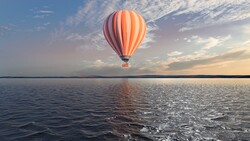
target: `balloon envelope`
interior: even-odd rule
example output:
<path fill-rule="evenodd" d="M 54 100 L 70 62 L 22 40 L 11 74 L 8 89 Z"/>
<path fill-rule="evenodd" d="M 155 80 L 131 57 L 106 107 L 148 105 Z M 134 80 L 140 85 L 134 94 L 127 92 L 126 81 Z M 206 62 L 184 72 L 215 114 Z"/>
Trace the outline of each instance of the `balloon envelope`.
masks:
<path fill-rule="evenodd" d="M 145 36 L 146 32 L 146 24 L 143 18 L 138 14 L 133 11 L 127 10 L 121 10 L 114 12 L 107 17 L 103 25 L 103 32 L 106 39 L 109 44 L 113 49 L 120 57 L 124 62 L 128 62 L 130 58 L 141 43 Z"/>

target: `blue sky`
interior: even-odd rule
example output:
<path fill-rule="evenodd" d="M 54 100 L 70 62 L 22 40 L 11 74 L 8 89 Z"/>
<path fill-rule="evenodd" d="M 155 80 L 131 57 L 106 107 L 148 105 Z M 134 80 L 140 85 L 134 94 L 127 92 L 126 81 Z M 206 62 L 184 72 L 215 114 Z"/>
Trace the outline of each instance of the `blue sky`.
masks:
<path fill-rule="evenodd" d="M 78 0 L 73 1 L 63 0 L 59 1 L 43 0 L 0 0 L 0 76 L 4 76 L 8 75 L 15 76 L 19 75 L 32 76 L 55 76 L 62 75 L 69 76 L 76 75 L 80 76 L 91 75 L 125 75 L 148 74 L 243 74 L 250 74 L 250 1 L 246 0 L 223 0 L 219 1 L 213 0 L 170 0 L 166 1 L 156 0 L 143 0 L 139 1 L 125 0 Z M 129 68 L 121 68 L 121 61 L 105 40 L 102 31 L 102 25 L 106 17 L 112 12 L 121 9 L 126 9 L 135 11 L 143 16 L 147 24 L 147 32 L 146 37 L 141 45 L 131 59 Z"/>

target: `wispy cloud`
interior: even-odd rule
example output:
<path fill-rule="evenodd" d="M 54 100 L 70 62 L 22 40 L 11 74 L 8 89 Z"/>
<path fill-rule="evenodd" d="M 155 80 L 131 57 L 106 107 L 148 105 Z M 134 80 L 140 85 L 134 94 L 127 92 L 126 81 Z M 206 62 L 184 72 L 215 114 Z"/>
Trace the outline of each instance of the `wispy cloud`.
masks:
<path fill-rule="evenodd" d="M 65 38 L 66 40 L 74 42 L 78 42 L 81 41 L 81 46 L 79 47 L 84 48 L 89 48 L 90 46 L 96 48 L 98 50 L 103 50 L 105 45 L 106 45 L 106 41 L 103 39 L 103 35 L 102 32 L 95 32 L 85 35 L 81 35 L 78 33 L 70 33 L 65 35 L 65 34 L 64 32 Z"/>
<path fill-rule="evenodd" d="M 123 9 L 129 9 L 134 10 L 141 14 L 145 19 L 147 23 L 156 21 L 162 18 L 162 17 L 170 15 L 171 13 L 175 13 L 173 16 L 190 14 L 194 15 L 186 24 L 191 26 L 192 28 L 194 24 L 205 24 L 210 25 L 217 24 L 234 21 L 245 19 L 250 17 L 249 9 L 250 7 L 250 2 L 247 0 L 223 0 L 219 1 L 213 0 L 206 1 L 208 0 L 171 0 L 167 1 L 157 0 L 151 1 L 153 0 L 133 1 L 116 1 L 108 0 L 104 2 L 97 1 L 93 0 L 90 0 L 85 2 L 83 7 L 80 7 L 76 15 L 72 16 L 67 19 L 67 24 L 72 25 L 76 25 L 80 23 L 98 23 L 102 22 L 104 18 L 112 12 L 116 10 Z M 198 14 L 197 17 L 193 14 Z"/>
<path fill-rule="evenodd" d="M 183 54 L 183 52 L 175 51 L 171 52 L 167 55 L 170 56 L 177 56 Z"/>
<path fill-rule="evenodd" d="M 70 34 L 66 37 L 66 40 L 73 41 L 83 40 L 86 38 L 77 33 L 72 33 Z"/>
<path fill-rule="evenodd" d="M 12 30 L 13 29 L 9 26 L 0 25 L 0 36 L 2 36 L 7 32 Z"/>
<path fill-rule="evenodd" d="M 40 10 L 37 8 L 33 8 L 35 9 L 30 9 L 30 11 L 32 11 L 34 15 L 33 18 L 40 19 L 46 18 L 47 17 L 54 13 L 55 12 L 51 10 L 47 10 L 47 8 L 44 10 Z"/>
<path fill-rule="evenodd" d="M 192 16 L 192 18 L 188 20 L 180 30 L 180 31 L 184 31 L 194 29 L 205 27 L 213 25 L 223 24 L 246 19 L 250 17 L 250 11 L 249 13 L 250 5 L 250 1 L 246 0 L 219 0 L 221 1 L 212 0 L 206 1 L 208 0 L 189 0 L 183 8 L 174 15 L 183 15 L 192 14 L 197 16 Z"/>
<path fill-rule="evenodd" d="M 188 61 L 174 62 L 169 64 L 168 66 L 168 70 L 173 71 L 173 70 L 177 70 L 190 69 L 197 66 L 204 66 L 213 64 L 218 63 L 229 61 L 237 61 L 239 59 L 249 59 L 249 56 L 248 58 L 246 57 L 250 54 L 245 55 L 245 50 L 241 50 L 239 51 L 231 52 L 223 54 L 217 56 L 204 59 L 194 60 Z"/>
<path fill-rule="evenodd" d="M 41 10 L 37 12 L 45 14 L 51 14 L 55 12 L 53 11 L 45 10 Z"/>
<path fill-rule="evenodd" d="M 197 36 L 192 36 L 191 39 L 188 40 L 193 40 L 196 44 L 203 45 L 202 49 L 207 50 L 217 46 L 221 46 L 224 42 L 231 39 L 231 35 L 228 35 L 223 37 L 219 36 L 215 37 L 210 37 L 205 39 L 200 37 L 196 35 Z"/>
<path fill-rule="evenodd" d="M 184 38 L 185 41 L 190 40 L 189 44 L 192 44 L 192 46 L 198 47 L 198 50 L 196 50 L 188 54 L 187 53 L 179 55 L 178 56 L 173 53 L 173 56 L 170 52 L 170 55 L 166 62 L 161 62 L 162 66 L 161 68 L 167 68 L 166 70 L 170 71 L 177 70 L 186 70 L 191 68 L 195 66 L 197 66 L 203 63 L 206 64 L 207 61 L 207 65 L 212 64 L 210 60 L 214 60 L 219 59 L 221 58 L 216 56 L 218 56 L 225 55 L 223 54 L 218 54 L 218 52 L 216 51 L 214 52 L 210 49 L 214 48 L 218 48 L 221 47 L 221 48 L 225 47 L 225 46 L 227 42 L 226 41 L 230 40 L 232 38 L 231 35 L 222 36 L 210 37 L 203 37 L 196 35 L 194 35 L 189 38 Z M 218 62 L 222 62 L 220 61 L 223 60 L 223 56 L 222 59 L 218 61 Z"/>
<path fill-rule="evenodd" d="M 223 67 L 227 68 L 227 64 L 239 62 L 250 59 L 249 55 L 250 57 L 249 41 L 242 44 L 238 47 L 239 48 L 229 50 L 229 51 L 215 55 L 211 56 L 204 56 L 200 58 L 191 59 L 187 60 L 174 60 L 174 58 L 172 58 L 172 62 L 168 63 L 167 64 L 161 61 L 157 61 L 147 60 L 152 63 L 148 63 L 147 67 L 140 65 L 131 65 L 133 66 L 125 69 L 120 67 L 120 64 L 108 62 L 99 59 L 95 61 L 83 61 L 81 65 L 85 68 L 77 72 L 77 74 L 82 76 L 95 75 L 125 75 L 148 74 L 181 74 L 183 71 L 186 75 L 188 71 L 193 72 L 195 72 L 200 69 L 204 69 L 207 74 L 210 74 L 208 70 L 213 70 L 213 71 L 220 68 L 221 66 L 223 70 Z M 219 74 L 222 72 L 218 72 Z"/>
<path fill-rule="evenodd" d="M 42 19 L 48 16 L 49 15 L 34 15 L 33 18 Z"/>
<path fill-rule="evenodd" d="M 243 32 L 247 34 L 250 34 L 250 23 L 249 25 L 245 25 L 243 28 Z"/>
<path fill-rule="evenodd" d="M 22 29 L 22 28 L 15 25 L 14 24 L 0 25 L 0 37 L 5 35 L 6 34 L 13 32 L 18 33 L 28 33 L 41 31 L 47 29 L 47 26 L 50 25 L 50 22 L 46 22 L 44 23 L 30 28 Z"/>
<path fill-rule="evenodd" d="M 210 65 L 217 64 L 222 64 L 228 62 L 235 62 L 243 60 L 250 59 L 250 42 L 248 41 L 245 42 L 238 45 L 237 46 L 237 47 L 230 50 L 226 52 L 215 55 L 205 56 L 197 58 L 194 57 L 187 60 L 186 60 L 182 58 L 172 58 L 172 59 L 171 63 L 170 61 L 166 64 L 167 66 L 167 70 L 171 71 L 184 70 L 188 70 L 201 66 L 206 67 L 210 67 Z M 182 57 L 186 57 L 188 56 L 184 56 Z"/>
<path fill-rule="evenodd" d="M 94 62 L 84 61 L 82 63 L 83 66 L 85 66 L 84 69 L 77 72 L 77 75 L 83 76 L 96 75 L 110 76 L 121 75 L 136 75 L 141 74 L 139 75 L 146 74 L 151 74 L 155 71 L 152 69 L 143 67 L 134 65 L 134 66 L 123 69 L 120 65 L 111 63 L 105 62 L 99 59 L 95 61 Z"/>
<path fill-rule="evenodd" d="M 180 31 L 184 31 L 208 26 L 215 25 L 237 21 L 246 19 L 250 17 L 249 8 L 250 10 L 250 1 L 246 0 L 223 0 L 219 1 L 215 0 L 187 0 L 174 0 L 164 1 L 160 0 L 124 1 L 118 1 L 108 0 L 104 1 L 92 0 L 87 0 L 78 10 L 75 15 L 68 17 L 65 22 L 65 26 L 74 26 L 74 27 L 79 25 L 87 27 L 90 31 L 82 36 L 95 38 L 96 40 L 90 43 L 91 45 L 95 44 L 99 44 L 105 40 L 103 36 L 99 37 L 99 36 L 102 32 L 102 25 L 104 20 L 108 15 L 114 11 L 121 9 L 129 9 L 133 10 L 137 12 L 143 16 L 147 23 L 147 35 L 140 48 L 148 48 L 152 42 L 154 42 L 156 37 L 154 31 L 158 29 L 155 23 L 160 19 L 164 20 L 163 16 L 164 17 L 176 17 L 184 15 L 184 16 L 188 15 L 189 19 L 183 22 Z M 215 43 L 216 44 L 217 39 L 209 39 Z M 206 47 L 209 48 L 215 45 L 211 44 Z M 187 40 L 188 43 L 192 40 Z"/>
<path fill-rule="evenodd" d="M 34 28 L 34 31 L 41 31 L 46 29 L 46 27 L 44 26 L 38 26 Z"/>
<path fill-rule="evenodd" d="M 206 37 L 208 38 L 201 37 L 197 35 L 194 35 L 189 38 L 184 38 L 184 40 L 190 40 L 190 43 L 199 47 L 198 50 L 195 51 L 190 54 L 181 55 L 179 52 L 173 52 L 167 55 L 170 56 L 170 57 L 166 63 L 169 64 L 169 63 L 185 61 L 189 61 L 194 60 L 207 58 L 212 57 L 213 57 L 217 54 L 212 53 L 210 50 L 210 49 L 215 47 L 219 47 L 223 45 L 230 39 L 231 39 L 231 35 L 224 36 L 210 37 Z M 177 54 L 180 55 L 180 56 L 175 55 Z"/>
<path fill-rule="evenodd" d="M 42 25 L 47 26 L 51 24 L 50 22 L 47 22 Z"/>
<path fill-rule="evenodd" d="M 70 25 L 69 26 L 82 24 L 89 27 L 94 27 L 97 25 L 101 25 L 104 19 L 107 16 L 114 11 L 118 9 L 119 5 L 119 2 L 117 1 L 110 0 L 102 1 L 92 0 L 88 0 L 86 1 L 85 1 L 83 6 L 79 8 L 76 14 L 67 18 L 66 21 L 66 25 Z"/>
<path fill-rule="evenodd" d="M 10 32 L 14 31 L 14 29 L 16 26 L 12 24 L 8 24 L 6 25 L 0 25 L 0 37 L 1 37 Z"/>

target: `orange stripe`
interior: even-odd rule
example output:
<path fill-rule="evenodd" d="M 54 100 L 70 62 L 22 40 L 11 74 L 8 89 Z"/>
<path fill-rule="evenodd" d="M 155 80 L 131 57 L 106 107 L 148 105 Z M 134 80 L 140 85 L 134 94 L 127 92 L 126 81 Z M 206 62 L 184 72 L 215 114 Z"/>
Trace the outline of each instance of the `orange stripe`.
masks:
<path fill-rule="evenodd" d="M 116 40 L 117 38 L 117 33 L 116 28 L 117 24 L 116 19 L 117 21 L 117 12 L 116 12 L 113 18 L 113 29 L 115 36 Z"/>
<path fill-rule="evenodd" d="M 128 55 L 128 49 L 130 37 L 130 23 L 131 25 L 130 21 L 131 23 L 130 18 L 130 16 L 127 10 L 123 10 L 122 13 L 121 18 L 122 22 L 121 20 L 122 30 L 122 36 L 123 50 L 123 54 L 124 56 Z"/>
<path fill-rule="evenodd" d="M 133 33 L 134 37 L 132 39 L 130 48 L 129 55 L 131 56 L 134 46 L 135 48 L 137 37 L 138 39 L 139 34 L 139 30 L 140 26 L 139 23 L 139 19 L 138 15 L 134 12 L 131 12 L 134 18 L 134 22 L 131 24 L 135 26 L 133 31 L 135 32 Z"/>
<path fill-rule="evenodd" d="M 140 37 L 142 33 L 142 25 L 143 27 L 142 23 L 143 24 L 141 19 L 137 13 L 136 15 L 138 16 L 139 20 L 139 31 L 138 35 L 136 39 L 135 45 L 133 47 L 131 52 L 131 56 L 132 56 L 135 49 L 137 49 L 138 45 L 138 44 L 140 41 Z"/>
<path fill-rule="evenodd" d="M 122 34 L 123 48 L 123 55 L 127 54 L 126 53 L 127 48 L 126 45 L 127 36 L 126 35 L 127 28 L 126 21 L 126 15 L 124 9 L 122 12 L 121 18 L 122 30 Z"/>
<path fill-rule="evenodd" d="M 141 44 L 145 36 L 146 32 L 144 32 L 142 37 L 139 43 L 138 44 L 137 48 L 134 49 L 131 55 L 133 55 L 136 50 Z"/>
<path fill-rule="evenodd" d="M 126 11 L 122 10 L 121 19 L 121 28 L 122 40 L 121 38 L 123 45 L 123 50 L 122 48 L 123 52 L 123 55 L 127 54 L 126 53 L 126 38 L 127 40 L 126 33 L 127 28 L 126 21 L 126 17 L 125 12 Z"/>
<path fill-rule="evenodd" d="M 141 27 L 142 33 L 141 33 L 139 38 L 138 39 L 138 44 L 135 46 L 138 46 L 134 49 L 131 55 L 133 55 L 134 51 L 135 53 L 136 48 L 140 47 L 139 46 L 142 42 L 145 36 L 146 32 L 146 24 L 142 17 L 139 15 L 140 18 L 142 22 L 142 26 Z"/>
<path fill-rule="evenodd" d="M 139 46 L 142 42 L 145 36 L 146 32 L 146 24 L 142 17 L 139 15 L 137 16 L 139 16 L 142 23 L 141 24 L 141 31 L 142 31 L 140 35 L 140 37 L 138 37 L 138 44 L 137 42 L 136 46 L 132 52 L 132 54 L 131 54 L 132 56 L 135 51 Z"/>
<path fill-rule="evenodd" d="M 130 57 L 130 51 L 133 45 L 133 43 L 135 35 L 134 36 L 135 32 L 135 18 L 133 13 L 131 12 L 129 12 L 131 21 L 130 20 L 131 25 L 130 36 L 130 40 L 128 48 L 128 54 Z"/>
<path fill-rule="evenodd" d="M 126 11 L 125 16 L 126 14 L 126 23 L 127 27 L 126 32 L 126 50 L 125 55 L 128 55 L 129 45 L 130 41 L 130 37 L 131 33 L 130 34 L 131 30 L 131 18 L 129 12 L 130 11 Z"/>

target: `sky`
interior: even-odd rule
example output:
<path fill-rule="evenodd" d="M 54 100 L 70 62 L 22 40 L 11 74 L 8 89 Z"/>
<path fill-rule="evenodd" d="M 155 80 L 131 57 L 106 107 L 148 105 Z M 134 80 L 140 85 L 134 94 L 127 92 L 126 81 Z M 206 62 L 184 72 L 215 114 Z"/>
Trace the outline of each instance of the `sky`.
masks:
<path fill-rule="evenodd" d="M 117 75 L 145 75 L 149 74 L 162 75 L 184 75 L 207 74 L 213 75 L 218 74 L 229 75 L 233 74 L 238 75 L 250 74 L 250 0 L 136 0 L 76 0 L 72 1 L 66 0 L 55 1 L 47 0 L 0 0 L 0 76 L 62 76 Z M 102 26 L 106 17 L 113 12 L 121 9 L 132 10 L 138 13 L 145 19 L 147 26 L 147 32 L 144 41 L 136 51 L 129 61 L 131 67 L 125 68 L 121 67 L 122 62 L 105 40 L 102 30 Z"/>

